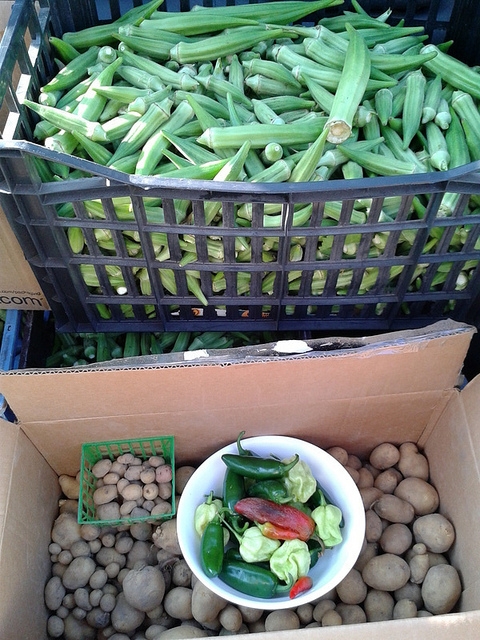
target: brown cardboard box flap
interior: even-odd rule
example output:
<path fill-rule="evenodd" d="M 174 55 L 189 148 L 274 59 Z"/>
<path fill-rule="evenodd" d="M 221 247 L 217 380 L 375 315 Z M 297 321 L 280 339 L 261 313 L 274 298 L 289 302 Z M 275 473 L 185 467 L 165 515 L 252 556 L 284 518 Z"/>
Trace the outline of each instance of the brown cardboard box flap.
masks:
<path fill-rule="evenodd" d="M 48 548 L 52 523 L 57 514 L 57 504 L 60 493 L 57 478 L 18 426 L 6 423 L 1 425 L 2 431 L 0 490 L 0 573 L 0 603 L 0 637 L 4 640 L 16 638 L 24 640 L 38 640 L 45 637 L 46 613 L 43 603 L 43 587 L 39 585 L 37 576 L 46 576 L 50 568 Z M 23 633 L 20 629 L 29 629 L 29 633 Z"/>
<path fill-rule="evenodd" d="M 5 216 L 4 212 L 0 208 L 0 308 L 26 310 L 40 310 L 50 308 L 43 293 Z"/>
<path fill-rule="evenodd" d="M 480 609 L 480 572 L 477 564 L 471 559 L 478 556 L 478 540 L 474 532 L 480 531 L 480 473 L 478 464 L 480 449 L 479 443 L 480 431 L 480 376 L 478 376 L 448 403 L 444 412 L 439 418 L 432 433 L 425 442 L 425 451 L 430 462 L 431 480 L 441 497 L 441 509 L 445 516 L 455 523 L 456 533 L 456 540 L 449 553 L 454 566 L 461 567 L 461 576 L 463 584 L 468 586 L 462 597 L 462 610 Z"/>
<path fill-rule="evenodd" d="M 0 308 L 26 310 L 34 310 L 49 309 L 48 304 L 39 284 L 10 226 L 2 209 L 0 209 Z M 0 36 L 1 38 L 10 16 L 13 3 L 9 0 L 0 0 Z M 12 82 L 18 82 L 19 78 L 18 70 L 16 68 Z M 0 118 L 2 125 L 6 114 L 2 111 Z"/>
<path fill-rule="evenodd" d="M 128 359 L 120 369 L 112 360 L 112 367 L 96 368 L 82 367 L 65 370 L 29 370 L 0 373 L 0 388 L 21 423 L 62 421 L 100 416 L 164 415 L 171 412 L 188 414 L 225 410 L 233 414 L 262 406 L 270 408 L 292 406 L 291 399 L 300 400 L 308 414 L 309 408 L 340 400 L 361 402 L 362 398 L 396 394 L 437 393 L 455 386 L 474 330 L 472 326 L 447 320 L 415 331 L 396 332 L 371 338 L 362 346 L 331 351 L 315 351 L 302 355 L 265 358 L 261 354 L 255 359 L 236 361 L 225 359 L 209 364 L 208 359 L 201 359 L 199 364 L 189 361 L 180 365 L 128 366 Z M 205 381 L 208 368 L 208 385 Z"/>
<path fill-rule="evenodd" d="M 76 473 L 81 442 L 127 438 L 134 420 L 138 438 L 175 433 L 177 455 L 180 463 L 201 459 L 213 451 L 211 439 L 204 437 L 214 423 L 223 425 L 215 434 L 216 449 L 234 440 L 243 428 L 250 436 L 259 433 L 287 433 L 304 439 L 316 433 L 323 448 L 342 443 L 353 453 L 365 452 L 375 446 L 378 430 L 382 431 L 385 440 L 399 443 L 406 440 L 418 441 L 428 436 L 429 427 L 439 416 L 453 392 L 474 328 L 468 325 L 446 322 L 413 332 L 394 333 L 370 339 L 364 346 L 283 358 L 219 364 L 132 367 L 123 369 L 47 370 L 18 371 L 0 374 L 0 388 L 29 437 L 57 473 Z M 369 422 L 372 430 L 359 426 Z M 57 447 L 60 437 L 63 442 L 62 448 Z"/>

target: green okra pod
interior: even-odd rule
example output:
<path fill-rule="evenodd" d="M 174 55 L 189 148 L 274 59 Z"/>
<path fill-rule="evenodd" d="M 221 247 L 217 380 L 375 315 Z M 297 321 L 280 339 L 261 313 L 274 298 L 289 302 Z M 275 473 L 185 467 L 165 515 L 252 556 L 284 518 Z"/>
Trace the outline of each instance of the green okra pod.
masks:
<path fill-rule="evenodd" d="M 355 113 L 363 98 L 370 75 L 370 55 L 362 36 L 347 23 L 347 30 L 350 38 L 348 47 L 345 56 L 345 61 L 328 120 L 325 126 L 328 130 L 327 141 L 337 144 L 342 143 L 350 137 Z"/>
<path fill-rule="evenodd" d="M 448 54 L 443 52 L 431 43 L 422 48 L 422 53 L 436 52 L 437 54 L 434 58 L 424 63 L 425 68 L 434 74 L 440 75 L 444 82 L 479 99 L 480 99 L 480 74 L 472 68 Z"/>
<path fill-rule="evenodd" d="M 426 80 L 425 76 L 420 70 L 416 70 L 408 75 L 406 83 L 406 88 L 405 99 L 403 107 L 402 123 L 403 137 L 403 143 L 404 149 L 407 149 L 419 129 L 421 121 L 424 101 Z"/>
<path fill-rule="evenodd" d="M 45 92 L 70 89 L 80 82 L 86 76 L 88 67 L 95 63 L 99 49 L 98 47 L 92 47 L 72 60 L 55 75 L 41 90 Z"/>
<path fill-rule="evenodd" d="M 82 117 L 72 113 L 68 113 L 62 110 L 56 108 L 38 104 L 32 101 L 25 99 L 24 104 L 41 117 L 59 128 L 68 132 L 76 131 L 97 142 L 107 142 L 107 137 L 106 132 L 98 122 L 90 121 Z"/>
<path fill-rule="evenodd" d="M 207 129 L 197 140 L 200 144 L 204 144 L 212 149 L 219 148 L 238 148 L 247 140 L 251 141 L 252 148 L 262 149 L 270 142 L 277 142 L 283 146 L 313 142 L 324 128 L 327 118 L 320 117 L 304 124 L 296 123 L 283 126 L 262 124 L 226 127 L 215 127 Z"/>

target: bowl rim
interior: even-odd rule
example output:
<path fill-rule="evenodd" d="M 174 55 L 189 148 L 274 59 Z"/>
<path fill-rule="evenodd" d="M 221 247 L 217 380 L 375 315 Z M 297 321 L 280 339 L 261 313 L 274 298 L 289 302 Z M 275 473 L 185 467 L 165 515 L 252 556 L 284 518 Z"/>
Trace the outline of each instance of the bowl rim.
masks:
<path fill-rule="evenodd" d="M 342 478 L 342 482 L 349 488 L 349 502 L 353 512 L 350 519 L 355 521 L 355 531 L 350 537 L 348 559 L 343 565 L 319 590 L 314 588 L 290 600 L 288 593 L 281 597 L 269 599 L 258 598 L 233 590 L 227 592 L 219 579 L 212 579 L 206 576 L 192 551 L 192 547 L 186 541 L 183 535 L 187 525 L 191 527 L 192 511 L 188 516 L 185 505 L 191 500 L 190 494 L 197 493 L 198 478 L 203 476 L 210 466 L 220 460 L 223 453 L 237 453 L 237 442 L 233 442 L 215 451 L 200 464 L 189 479 L 180 497 L 177 512 L 177 532 L 179 544 L 183 557 L 198 580 L 215 594 L 231 603 L 256 609 L 273 610 L 292 608 L 309 603 L 322 597 L 340 583 L 353 567 L 360 553 L 364 541 L 365 529 L 365 511 L 361 495 L 352 477 L 342 464 L 324 449 L 313 442 L 297 437 L 273 434 L 246 437 L 242 439 L 242 445 L 245 449 L 268 445 L 274 441 L 290 447 L 290 451 L 294 452 L 294 447 L 299 445 L 309 450 L 311 455 L 319 456 L 328 462 Z M 271 453 L 275 453 L 275 447 L 272 443 Z M 260 455 L 267 455 L 266 451 L 261 451 Z M 197 505 L 203 501 L 198 499 Z M 203 499 L 205 494 L 198 497 Z"/>

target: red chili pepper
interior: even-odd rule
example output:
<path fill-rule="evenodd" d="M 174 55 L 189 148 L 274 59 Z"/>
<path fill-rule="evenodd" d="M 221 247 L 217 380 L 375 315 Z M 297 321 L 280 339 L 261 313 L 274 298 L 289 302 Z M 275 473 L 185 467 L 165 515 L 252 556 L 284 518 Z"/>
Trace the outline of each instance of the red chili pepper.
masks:
<path fill-rule="evenodd" d="M 294 530 L 282 528 L 275 525 L 271 523 L 267 522 L 259 527 L 263 535 L 269 539 L 284 540 L 298 539 L 298 534 Z"/>
<path fill-rule="evenodd" d="M 267 499 L 252 497 L 247 497 L 237 502 L 234 507 L 236 512 L 251 520 L 261 524 L 270 523 L 275 527 L 295 533 L 295 538 L 306 541 L 313 535 L 315 528 L 315 521 L 308 515 L 296 508 L 286 504 L 281 505 Z"/>
<path fill-rule="evenodd" d="M 291 589 L 289 595 L 290 599 L 294 598 L 301 593 L 308 591 L 313 585 L 312 579 L 308 576 L 304 576 L 299 578 L 294 584 Z"/>

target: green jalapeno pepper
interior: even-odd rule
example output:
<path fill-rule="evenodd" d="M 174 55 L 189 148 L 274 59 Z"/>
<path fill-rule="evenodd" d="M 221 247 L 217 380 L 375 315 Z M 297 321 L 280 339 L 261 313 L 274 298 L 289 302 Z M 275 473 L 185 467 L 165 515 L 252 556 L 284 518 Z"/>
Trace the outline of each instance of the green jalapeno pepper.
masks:
<path fill-rule="evenodd" d="M 312 538 L 306 542 L 309 549 L 310 555 L 310 568 L 312 568 L 317 562 L 320 557 L 324 551 L 324 545 L 319 541 Z"/>
<path fill-rule="evenodd" d="M 317 482 L 317 489 L 308 500 L 308 504 L 312 506 L 312 508 L 316 508 L 316 507 L 324 505 L 325 503 L 330 504 L 334 504 L 329 496 L 322 487 L 320 487 Z"/>
<path fill-rule="evenodd" d="M 244 456 L 254 456 L 254 453 L 248 450 L 244 449 L 242 445 L 241 444 L 241 439 L 245 433 L 245 431 L 241 431 L 237 439 L 237 446 L 238 454 Z"/>
<path fill-rule="evenodd" d="M 232 510 L 237 502 L 245 496 L 245 484 L 243 476 L 228 468 L 224 476 L 223 489 L 223 500 L 224 506 Z"/>
<path fill-rule="evenodd" d="M 291 497 L 287 494 L 287 489 L 281 481 L 273 479 L 265 480 L 264 481 L 256 482 L 250 486 L 247 492 L 248 496 L 253 497 L 258 497 L 273 501 L 279 504 L 282 504 L 291 501 Z"/>
<path fill-rule="evenodd" d="M 245 483 L 244 478 L 232 470 L 228 469 L 227 470 L 224 476 L 223 487 L 223 504 L 230 513 L 224 513 L 224 516 L 237 533 L 242 533 L 249 524 L 244 522 L 243 518 L 234 512 L 234 507 L 237 502 L 245 497 Z"/>
<path fill-rule="evenodd" d="M 203 533 L 201 541 L 201 564 L 203 569 L 207 576 L 212 577 L 217 577 L 222 569 L 224 553 L 224 539 L 223 528 L 218 516 L 211 520 L 207 525 Z"/>
<path fill-rule="evenodd" d="M 223 560 L 224 564 L 225 562 L 236 561 L 243 562 L 243 559 L 241 555 L 238 546 L 237 548 L 233 547 L 231 547 L 226 550 L 224 554 Z"/>
<path fill-rule="evenodd" d="M 297 453 L 294 458 L 290 463 L 286 464 L 278 460 L 271 458 L 265 458 L 244 456 L 235 454 L 223 454 L 222 459 L 227 467 L 242 476 L 258 480 L 277 479 L 283 477 L 298 462 L 299 458 Z"/>
<path fill-rule="evenodd" d="M 254 564 L 233 560 L 224 562 L 219 576 L 221 580 L 231 587 L 239 591 L 253 596 L 259 598 L 271 598 L 278 594 L 290 590 L 292 584 L 281 585 L 275 575 L 269 570 Z"/>

